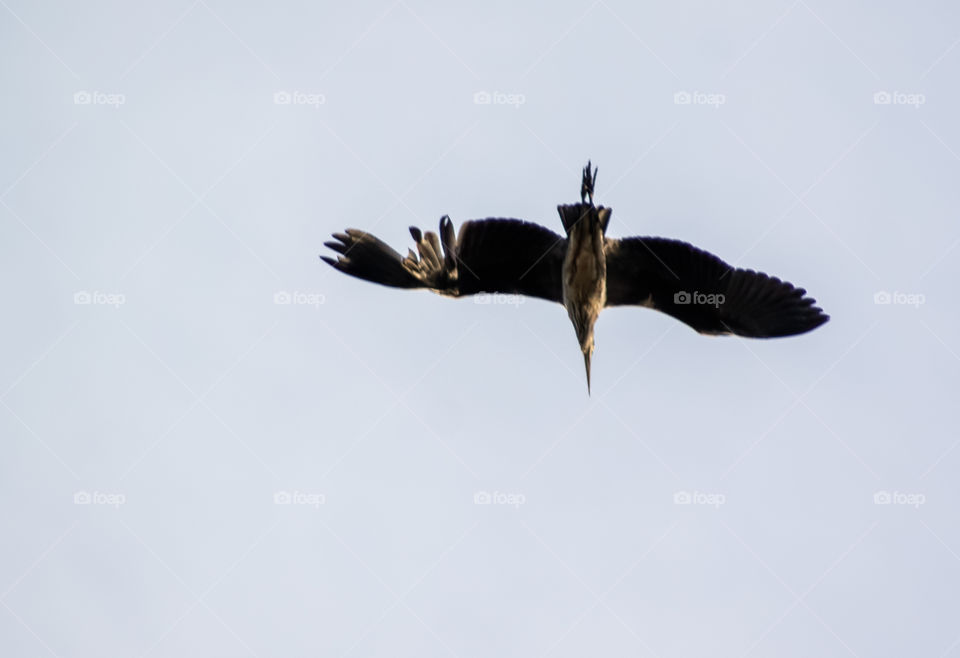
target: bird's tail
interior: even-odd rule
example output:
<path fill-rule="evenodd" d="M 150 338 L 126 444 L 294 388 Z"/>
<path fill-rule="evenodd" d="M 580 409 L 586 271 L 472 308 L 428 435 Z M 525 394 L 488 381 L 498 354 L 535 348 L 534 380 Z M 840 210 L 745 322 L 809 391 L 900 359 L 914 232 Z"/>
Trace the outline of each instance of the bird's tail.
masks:
<path fill-rule="evenodd" d="M 557 209 L 565 230 L 568 236 L 573 231 L 574 227 L 583 222 L 598 222 L 604 235 L 605 234 L 610 220 L 612 209 L 601 206 L 595 206 L 585 203 L 572 204 L 558 205 Z"/>

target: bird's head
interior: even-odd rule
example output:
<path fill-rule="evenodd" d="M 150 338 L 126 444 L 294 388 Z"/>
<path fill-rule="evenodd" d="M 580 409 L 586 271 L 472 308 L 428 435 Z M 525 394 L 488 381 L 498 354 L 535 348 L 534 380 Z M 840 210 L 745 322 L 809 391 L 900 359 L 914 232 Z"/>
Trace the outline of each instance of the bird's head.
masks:
<path fill-rule="evenodd" d="M 588 396 L 590 393 L 591 383 L 591 362 L 592 354 L 595 348 L 592 336 L 589 341 L 589 346 L 583 347 L 582 345 L 588 389 Z"/>
<path fill-rule="evenodd" d="M 587 308 L 578 308 L 569 313 L 571 319 L 574 326 L 577 337 L 584 359 L 589 394 L 590 386 L 591 358 L 595 348 L 594 335 L 594 325 L 598 315 Z"/>

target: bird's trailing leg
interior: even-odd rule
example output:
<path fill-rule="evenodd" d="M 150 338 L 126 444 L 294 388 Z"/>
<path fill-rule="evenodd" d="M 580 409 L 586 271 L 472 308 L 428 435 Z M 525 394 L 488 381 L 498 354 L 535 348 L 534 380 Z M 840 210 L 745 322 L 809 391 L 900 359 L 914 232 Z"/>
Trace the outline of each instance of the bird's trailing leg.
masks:
<path fill-rule="evenodd" d="M 593 197 L 598 169 L 592 169 L 590 160 L 582 171 L 581 202 L 593 204 Z"/>

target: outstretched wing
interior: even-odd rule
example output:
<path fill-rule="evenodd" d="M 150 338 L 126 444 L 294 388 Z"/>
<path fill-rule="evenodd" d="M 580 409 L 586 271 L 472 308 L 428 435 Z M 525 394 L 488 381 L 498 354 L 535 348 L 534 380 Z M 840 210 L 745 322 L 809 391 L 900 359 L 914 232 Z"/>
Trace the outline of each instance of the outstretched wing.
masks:
<path fill-rule="evenodd" d="M 562 278 L 561 273 L 566 244 L 566 239 L 543 226 L 515 219 L 486 219 L 468 221 L 461 226 L 457 243 L 458 286 L 460 295 L 488 292 L 516 293 L 558 302 L 562 302 Z"/>
<path fill-rule="evenodd" d="M 605 247 L 607 258 L 607 306 L 638 305 L 650 307 L 668 314 L 704 334 L 732 334 L 750 337 L 781 337 L 807 332 L 825 323 L 829 318 L 802 289 L 763 273 L 732 267 L 717 257 L 681 241 L 647 237 L 637 237 L 607 241 Z"/>
<path fill-rule="evenodd" d="M 321 256 L 323 260 L 340 271 L 373 282 L 400 288 L 427 288 L 439 293 L 452 296 L 470 295 L 482 292 L 521 294 L 562 302 L 562 284 L 561 271 L 566 240 L 545 227 L 515 219 L 493 219 L 473 220 L 463 223 L 456 240 L 451 220 L 445 216 L 440 221 L 439 233 L 423 232 L 412 226 L 410 230 L 417 247 L 417 252 L 410 250 L 405 258 L 373 235 L 354 229 L 332 235 L 337 241 L 325 242 L 326 246 L 341 254 L 336 260 Z"/>

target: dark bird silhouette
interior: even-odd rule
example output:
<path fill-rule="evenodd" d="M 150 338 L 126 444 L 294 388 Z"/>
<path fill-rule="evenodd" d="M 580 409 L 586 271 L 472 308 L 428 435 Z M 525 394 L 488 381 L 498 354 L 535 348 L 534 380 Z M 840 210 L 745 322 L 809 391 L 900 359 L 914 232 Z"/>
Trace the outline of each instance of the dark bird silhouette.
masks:
<path fill-rule="evenodd" d="M 830 319 L 801 288 L 761 272 L 732 267 L 719 258 L 682 241 L 654 237 L 606 238 L 612 210 L 592 203 L 597 172 L 589 162 L 583 170 L 580 203 L 557 206 L 566 238 L 542 226 L 517 219 L 494 218 L 466 221 L 456 235 L 449 216 L 441 217 L 438 234 L 409 228 L 418 250 L 403 257 L 372 234 L 349 228 L 324 245 L 340 254 L 337 258 L 320 257 L 341 272 L 376 283 L 399 288 L 425 288 L 443 295 L 457 297 L 483 293 L 506 293 L 537 297 L 563 304 L 573 324 L 584 359 L 589 393 L 591 356 L 594 350 L 594 323 L 604 307 L 628 305 L 641 306 L 664 312 L 705 335 L 729 334 L 754 338 L 784 337 L 812 331 Z"/>

